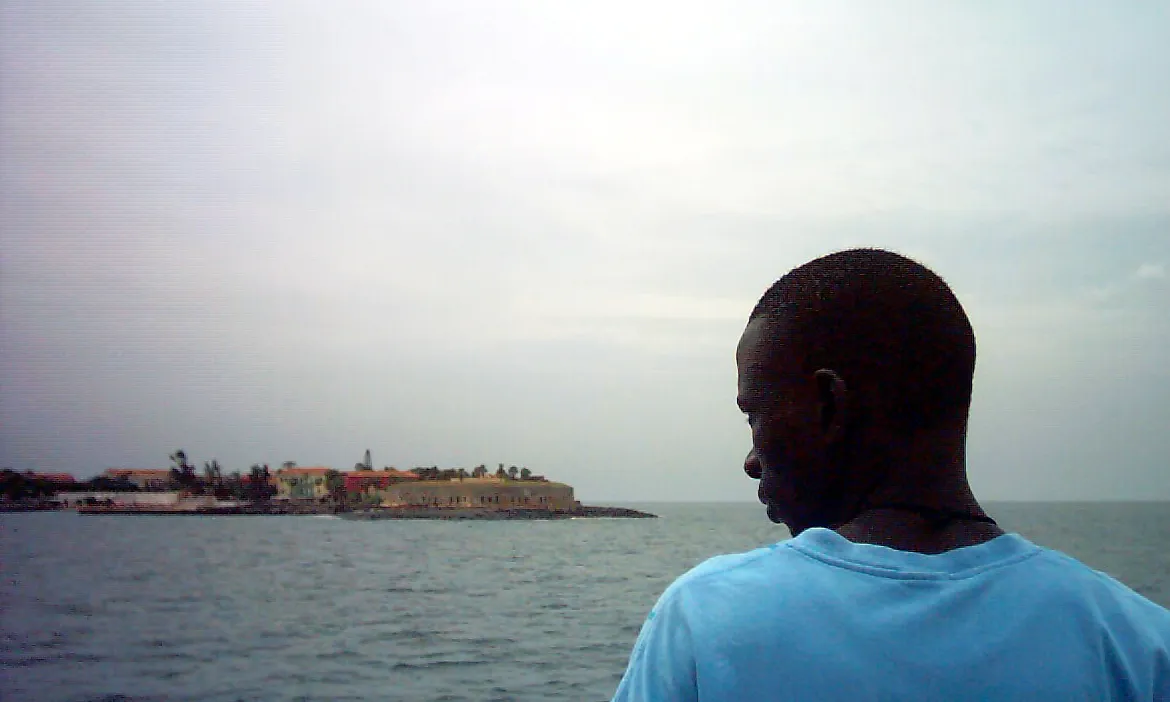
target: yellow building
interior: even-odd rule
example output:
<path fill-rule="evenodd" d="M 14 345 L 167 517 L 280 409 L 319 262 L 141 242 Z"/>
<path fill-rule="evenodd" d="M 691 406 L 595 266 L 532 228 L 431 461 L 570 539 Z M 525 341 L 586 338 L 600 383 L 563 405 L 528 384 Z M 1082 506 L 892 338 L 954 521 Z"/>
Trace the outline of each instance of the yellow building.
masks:
<path fill-rule="evenodd" d="M 110 468 L 103 473 L 104 477 L 119 480 L 125 480 L 135 485 L 140 489 L 146 491 L 157 491 L 171 489 L 172 485 L 171 471 L 164 469 L 120 469 Z"/>
<path fill-rule="evenodd" d="M 326 476 L 331 469 L 327 467 L 295 467 L 280 469 L 274 475 L 274 481 L 277 488 L 277 497 L 287 499 L 319 499 L 328 495 L 329 491 L 326 481 Z"/>
<path fill-rule="evenodd" d="M 567 484 L 545 481 L 524 481 L 487 477 L 440 481 L 423 480 L 400 483 L 379 491 L 384 507 L 420 507 L 494 509 L 543 509 L 566 511 L 575 508 L 573 488 Z"/>

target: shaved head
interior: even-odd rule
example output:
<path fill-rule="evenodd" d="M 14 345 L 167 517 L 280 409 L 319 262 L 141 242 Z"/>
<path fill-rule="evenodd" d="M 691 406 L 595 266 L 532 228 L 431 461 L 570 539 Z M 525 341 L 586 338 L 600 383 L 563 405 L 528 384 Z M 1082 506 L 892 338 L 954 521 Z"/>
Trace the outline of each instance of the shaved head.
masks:
<path fill-rule="evenodd" d="M 751 320 L 765 319 L 777 338 L 781 328 L 804 374 L 827 368 L 839 374 L 870 410 L 878 411 L 896 430 L 907 433 L 965 420 L 970 405 L 975 358 L 975 338 L 971 324 L 952 290 L 937 274 L 913 260 L 891 252 L 874 249 L 853 249 L 824 256 L 798 267 L 779 279 L 763 296 L 751 314 Z"/>
<path fill-rule="evenodd" d="M 948 285 L 928 268 L 898 254 L 875 249 L 855 249 L 827 255 L 794 269 L 774 284 L 756 305 L 737 349 L 738 401 L 752 431 L 752 448 L 744 462 L 745 473 L 759 481 L 758 493 L 772 520 L 786 523 L 794 534 L 813 526 L 840 528 L 874 509 L 896 509 L 931 515 L 979 522 L 984 519 L 967 484 L 965 466 L 966 422 L 971 399 L 976 340 L 967 316 Z M 937 549 L 941 543 L 918 541 L 914 548 Z"/>

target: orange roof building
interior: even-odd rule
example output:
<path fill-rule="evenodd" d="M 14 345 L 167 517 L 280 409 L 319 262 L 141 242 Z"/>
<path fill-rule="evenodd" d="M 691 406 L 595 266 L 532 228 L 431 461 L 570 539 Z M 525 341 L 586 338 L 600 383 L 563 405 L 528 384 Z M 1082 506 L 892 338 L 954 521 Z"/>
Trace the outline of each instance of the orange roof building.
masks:
<path fill-rule="evenodd" d="M 273 475 L 277 489 L 277 496 L 288 499 L 318 499 L 328 495 L 328 487 L 325 483 L 325 477 L 332 469 L 328 467 L 316 466 L 318 467 L 303 467 L 283 468 L 276 471 Z"/>
<path fill-rule="evenodd" d="M 103 476 L 114 479 L 124 479 L 136 485 L 141 489 L 164 489 L 171 484 L 171 474 L 169 470 L 163 469 L 116 469 L 112 468 L 106 470 Z"/>
<path fill-rule="evenodd" d="M 35 479 L 56 483 L 73 483 L 77 481 L 72 474 L 64 473 L 39 473 L 31 472 L 25 473 Z"/>
<path fill-rule="evenodd" d="M 418 475 L 410 471 L 402 471 L 394 469 L 380 471 L 372 470 L 357 470 L 343 473 L 346 493 L 365 492 L 371 490 L 383 489 L 395 483 L 418 480 Z"/>
<path fill-rule="evenodd" d="M 284 475 L 317 476 L 323 476 L 332 469 L 328 467 L 295 467 L 291 468 L 280 468 L 275 473 Z"/>

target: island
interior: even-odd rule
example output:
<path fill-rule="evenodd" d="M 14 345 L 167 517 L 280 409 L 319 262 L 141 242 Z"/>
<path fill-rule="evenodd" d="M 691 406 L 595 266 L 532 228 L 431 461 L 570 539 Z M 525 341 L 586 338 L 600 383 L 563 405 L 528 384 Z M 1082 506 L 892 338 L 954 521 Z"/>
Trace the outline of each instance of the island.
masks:
<path fill-rule="evenodd" d="M 352 511 L 339 515 L 343 518 L 356 520 L 404 519 L 465 520 L 545 520 L 587 518 L 656 518 L 657 515 L 628 508 L 587 506 L 579 505 L 566 510 L 531 508 L 507 509 L 479 509 L 403 508 L 381 508 Z"/>
<path fill-rule="evenodd" d="M 575 497 L 573 487 L 534 473 L 526 467 L 500 465 L 493 473 L 482 464 L 472 469 L 427 467 L 402 470 L 389 466 L 375 471 L 368 452 L 352 471 L 339 471 L 326 466 L 301 467 L 290 460 L 273 472 L 267 465 L 254 464 L 248 474 L 226 473 L 215 459 L 205 463 L 203 474 L 198 476 L 184 451 L 172 453 L 172 469 L 109 469 L 89 481 L 78 482 L 69 474 L 40 474 L 5 470 L 0 478 L 0 511 L 71 509 L 83 514 L 190 515 L 333 515 L 352 520 L 405 519 L 448 520 L 548 520 L 582 518 L 656 518 L 654 514 L 627 508 L 582 505 Z"/>

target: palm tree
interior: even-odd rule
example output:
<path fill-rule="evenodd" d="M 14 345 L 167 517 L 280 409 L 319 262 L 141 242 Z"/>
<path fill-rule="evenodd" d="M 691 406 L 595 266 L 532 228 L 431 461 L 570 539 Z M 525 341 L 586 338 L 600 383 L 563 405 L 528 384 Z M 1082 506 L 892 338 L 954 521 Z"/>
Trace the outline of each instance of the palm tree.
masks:
<path fill-rule="evenodd" d="M 482 478 L 486 476 L 487 472 L 485 465 L 481 464 L 472 470 L 472 476 L 475 478 Z"/>
<path fill-rule="evenodd" d="M 297 461 L 286 461 L 281 464 L 283 470 L 289 470 L 297 467 Z"/>
<path fill-rule="evenodd" d="M 239 498 L 243 498 L 245 495 L 242 482 L 242 476 L 240 471 L 234 471 L 229 474 L 226 485 L 232 497 Z"/>
<path fill-rule="evenodd" d="M 325 473 L 325 483 L 327 491 L 334 503 L 340 506 L 345 504 L 347 496 L 345 486 L 345 479 L 341 472 L 331 469 Z"/>
<path fill-rule="evenodd" d="M 519 470 L 515 465 L 509 467 L 508 472 L 509 479 L 516 480 Z"/>
<path fill-rule="evenodd" d="M 526 467 L 522 467 L 520 473 L 521 480 L 526 481 L 530 479 L 532 474 L 530 470 Z"/>
<path fill-rule="evenodd" d="M 253 464 L 250 470 L 248 492 L 251 499 L 255 501 L 267 499 L 273 495 L 276 489 L 270 484 L 271 475 L 267 465 Z"/>
<path fill-rule="evenodd" d="M 183 449 L 179 449 L 169 456 L 170 459 L 174 465 L 171 469 L 171 479 L 182 489 L 194 490 L 197 486 L 198 480 L 195 474 L 195 470 L 194 466 L 188 463 L 188 457 L 186 453 Z"/>
<path fill-rule="evenodd" d="M 459 468 L 457 472 L 457 478 L 461 481 L 468 477 L 468 472 L 463 468 Z"/>
<path fill-rule="evenodd" d="M 205 461 L 203 473 L 203 485 L 205 492 L 209 492 L 217 497 L 223 497 L 230 488 L 225 482 L 223 474 L 223 470 L 217 459 L 213 459 L 208 462 Z"/>
<path fill-rule="evenodd" d="M 507 474 L 501 463 L 498 469 L 495 474 L 497 478 L 503 479 L 507 477 Z"/>

